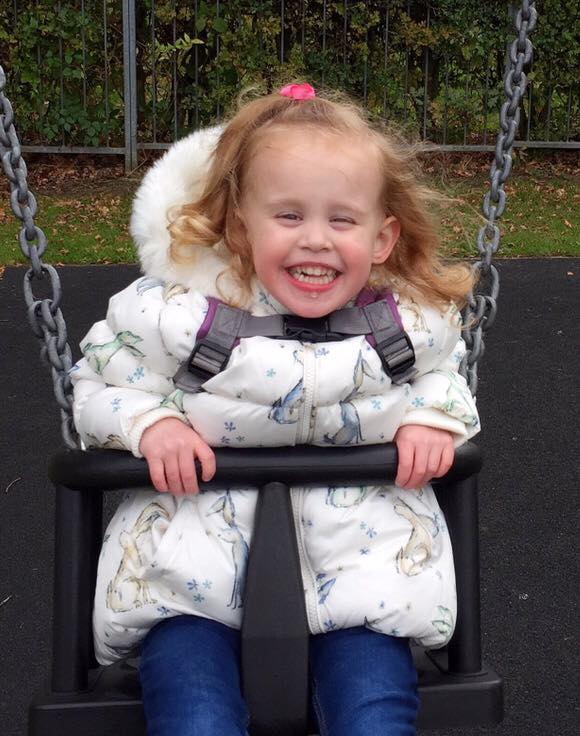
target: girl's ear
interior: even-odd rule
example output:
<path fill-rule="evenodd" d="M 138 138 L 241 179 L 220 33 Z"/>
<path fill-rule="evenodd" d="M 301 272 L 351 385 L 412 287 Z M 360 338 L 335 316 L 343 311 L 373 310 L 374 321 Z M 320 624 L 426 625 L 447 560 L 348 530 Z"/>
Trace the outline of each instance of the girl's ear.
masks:
<path fill-rule="evenodd" d="M 400 236 L 401 226 L 398 220 L 393 216 L 388 216 L 383 222 L 377 235 L 373 249 L 372 264 L 379 264 L 387 261 Z"/>

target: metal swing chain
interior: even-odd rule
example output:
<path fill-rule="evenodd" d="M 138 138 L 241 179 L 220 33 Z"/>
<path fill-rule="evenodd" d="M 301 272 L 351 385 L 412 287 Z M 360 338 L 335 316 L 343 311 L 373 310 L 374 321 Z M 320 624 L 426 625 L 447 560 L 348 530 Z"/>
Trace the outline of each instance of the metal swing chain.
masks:
<path fill-rule="evenodd" d="M 23 224 L 19 234 L 19 242 L 22 251 L 32 264 L 24 276 L 24 296 L 28 310 L 28 318 L 33 331 L 41 343 L 41 359 L 50 365 L 53 380 L 54 392 L 61 414 L 61 431 L 65 444 L 70 448 L 79 448 L 79 442 L 72 416 L 72 386 L 68 372 L 72 366 L 72 355 L 67 339 L 66 324 L 60 308 L 62 293 L 59 277 L 54 267 L 43 263 L 42 258 L 47 246 L 47 240 L 43 231 L 34 222 L 38 203 L 27 185 L 27 168 L 21 153 L 20 143 L 13 122 L 13 110 L 10 102 L 3 92 L 6 81 L 5 73 L 0 65 L 0 155 L 4 171 L 10 182 L 12 212 Z M 36 298 L 33 292 L 33 283 L 49 279 L 52 296 L 48 298 Z"/>
<path fill-rule="evenodd" d="M 520 103 L 525 92 L 527 81 L 523 67 L 531 61 L 533 48 L 528 36 L 536 26 L 537 14 L 534 2 L 523 0 L 515 22 L 518 35 L 509 48 L 509 62 L 504 79 L 504 88 L 507 98 L 500 111 L 500 130 L 496 141 L 495 156 L 490 169 L 490 188 L 484 197 L 482 209 L 487 221 L 479 230 L 476 241 L 480 259 L 473 267 L 479 279 L 479 292 L 468 296 L 468 302 L 462 311 L 463 321 L 467 326 L 464 335 L 467 350 L 458 370 L 466 378 L 472 394 L 476 395 L 478 383 L 477 365 L 484 352 L 483 334 L 492 326 L 496 316 L 499 290 L 499 275 L 491 259 L 498 249 L 500 241 L 500 230 L 496 223 L 505 210 L 506 196 L 504 185 L 511 171 L 513 145 L 520 118 Z"/>

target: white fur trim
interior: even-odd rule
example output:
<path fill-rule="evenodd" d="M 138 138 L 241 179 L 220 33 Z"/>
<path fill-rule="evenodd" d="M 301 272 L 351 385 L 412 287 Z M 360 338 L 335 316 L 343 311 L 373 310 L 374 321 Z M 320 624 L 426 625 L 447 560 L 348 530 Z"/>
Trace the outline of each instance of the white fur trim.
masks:
<path fill-rule="evenodd" d="M 185 274 L 169 260 L 170 237 L 167 228 L 169 223 L 168 214 L 171 209 L 195 200 L 201 193 L 208 168 L 210 158 L 222 130 L 220 126 L 197 131 L 174 144 L 161 159 L 157 161 L 145 176 L 135 196 L 130 225 L 130 232 L 136 244 L 143 272 L 147 275 L 167 281 L 183 283 Z M 207 280 L 215 280 L 211 274 Z M 208 248 L 202 250 L 209 253 Z"/>

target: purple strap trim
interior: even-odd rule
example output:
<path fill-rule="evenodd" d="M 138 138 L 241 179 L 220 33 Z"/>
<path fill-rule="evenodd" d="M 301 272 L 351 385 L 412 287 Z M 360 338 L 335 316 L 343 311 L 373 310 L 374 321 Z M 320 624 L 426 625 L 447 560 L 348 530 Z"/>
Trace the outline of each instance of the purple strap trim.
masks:
<path fill-rule="evenodd" d="M 214 320 L 217 309 L 220 304 L 225 304 L 225 302 L 215 297 L 206 296 L 208 303 L 208 310 L 204 319 L 196 336 L 196 343 L 207 336 Z M 232 347 L 232 349 L 238 346 L 240 342 L 240 338 L 236 338 Z"/>
<path fill-rule="evenodd" d="M 388 291 L 380 292 L 373 291 L 369 289 L 363 289 L 356 298 L 355 305 L 358 307 L 362 307 L 380 300 L 384 300 L 388 305 L 392 315 L 400 329 L 404 329 L 397 305 L 392 293 Z M 206 337 L 208 334 L 212 324 L 219 304 L 223 304 L 223 301 L 215 297 L 207 296 L 208 306 L 208 310 L 197 334 L 196 338 L 196 342 Z M 373 348 L 376 347 L 376 342 L 372 334 L 367 334 L 366 338 L 368 342 Z M 240 342 L 239 337 L 234 344 L 235 348 Z"/>
<path fill-rule="evenodd" d="M 206 298 L 208 302 L 208 310 L 204 319 L 204 320 L 199 329 L 196 338 L 196 342 L 206 337 L 209 331 L 214 319 L 218 305 L 223 302 L 223 301 L 214 297 L 208 296 Z"/>
<path fill-rule="evenodd" d="M 384 300 L 388 305 L 392 315 L 401 330 L 404 330 L 402 320 L 395 300 L 391 291 L 378 292 L 367 289 L 363 289 L 357 297 L 355 305 L 359 307 L 363 307 L 380 300 Z M 376 342 L 372 334 L 367 334 L 366 339 L 370 345 L 374 348 L 376 347 Z"/>

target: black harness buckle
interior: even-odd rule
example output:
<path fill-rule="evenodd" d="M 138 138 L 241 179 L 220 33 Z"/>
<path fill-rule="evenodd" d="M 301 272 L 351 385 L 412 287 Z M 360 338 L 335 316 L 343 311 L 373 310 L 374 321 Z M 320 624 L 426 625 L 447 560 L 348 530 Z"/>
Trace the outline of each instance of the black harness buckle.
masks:
<path fill-rule="evenodd" d="M 283 337 L 297 340 L 305 342 L 323 342 L 332 339 L 341 339 L 334 337 L 334 333 L 330 333 L 328 319 L 324 317 L 320 318 L 305 318 L 293 315 L 283 315 Z"/>
<path fill-rule="evenodd" d="M 195 346 L 188 360 L 188 370 L 193 373 L 208 380 L 222 371 L 225 367 L 231 355 L 231 350 L 217 344 L 203 337 Z"/>
<path fill-rule="evenodd" d="M 408 371 L 412 369 L 415 362 L 415 355 L 412 343 L 406 332 L 401 332 L 377 343 L 376 348 L 386 373 L 392 378 L 402 376 Z"/>

